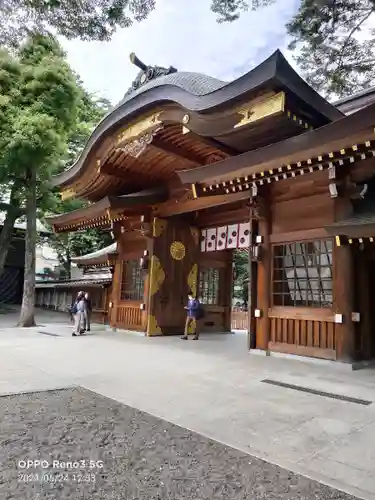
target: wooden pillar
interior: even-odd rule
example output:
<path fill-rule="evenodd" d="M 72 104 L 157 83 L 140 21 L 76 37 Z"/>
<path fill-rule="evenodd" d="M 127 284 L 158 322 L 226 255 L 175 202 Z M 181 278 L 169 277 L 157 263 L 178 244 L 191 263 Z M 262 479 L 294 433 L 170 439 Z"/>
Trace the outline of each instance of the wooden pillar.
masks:
<path fill-rule="evenodd" d="M 115 328 L 117 325 L 117 307 L 119 299 L 121 284 L 122 265 L 122 261 L 119 257 L 116 261 L 115 266 L 112 284 L 112 293 L 109 302 L 109 310 L 108 314 L 110 326 Z"/>
<path fill-rule="evenodd" d="M 333 295 L 334 311 L 343 316 L 343 323 L 337 323 L 335 328 L 336 336 L 336 356 L 337 360 L 350 362 L 354 360 L 355 346 L 354 340 L 355 328 L 351 316 L 354 311 L 354 272 L 353 249 L 350 244 L 340 244 L 340 246 L 335 245 L 335 249 L 333 255 Z M 335 214 L 335 220 L 343 219 L 351 215 L 352 211 L 352 205 L 349 197 L 335 198 L 334 210 Z"/>
<path fill-rule="evenodd" d="M 254 316 L 254 312 L 256 304 L 256 290 L 255 279 L 257 278 L 254 272 L 253 259 L 254 234 L 253 213 L 252 200 L 250 201 L 249 220 L 249 241 L 248 264 L 248 323 L 247 342 L 247 346 L 248 350 L 256 348 L 256 321 Z"/>
<path fill-rule="evenodd" d="M 342 315 L 344 321 L 340 324 L 336 323 L 336 355 L 338 360 L 350 362 L 354 360 L 354 342 L 355 328 L 351 318 L 351 315 L 354 310 L 354 284 L 353 261 L 352 245 L 347 244 L 340 246 L 336 246 L 333 256 L 333 296 L 335 313 Z"/>
<path fill-rule="evenodd" d="M 261 201 L 261 206 L 258 212 L 258 235 L 262 237 L 260 261 L 258 262 L 257 291 L 257 309 L 260 310 L 260 316 L 256 321 L 256 349 L 267 350 L 270 336 L 270 322 L 268 313 L 271 303 L 271 296 L 272 278 L 271 274 L 272 258 L 272 250 L 270 242 L 271 218 L 271 212 L 264 201 Z"/>
<path fill-rule="evenodd" d="M 142 314 L 142 328 L 145 333 L 149 335 L 148 331 L 149 313 L 151 305 L 150 286 L 151 281 L 152 259 L 154 242 L 153 237 L 152 230 L 151 233 L 145 236 L 146 240 L 146 246 L 148 263 L 148 267 L 144 282 L 144 296 L 143 300 L 145 308 Z"/>
<path fill-rule="evenodd" d="M 357 268 L 357 282 L 354 291 L 355 306 L 356 312 L 360 312 L 360 322 L 354 325 L 355 331 L 355 335 L 358 336 L 356 344 L 356 350 L 359 355 L 359 360 L 363 360 L 370 359 L 372 351 L 371 344 L 372 339 L 371 316 L 372 301 L 370 295 L 370 284 L 369 263 L 366 251 L 358 250 L 353 258 L 356 260 Z"/>

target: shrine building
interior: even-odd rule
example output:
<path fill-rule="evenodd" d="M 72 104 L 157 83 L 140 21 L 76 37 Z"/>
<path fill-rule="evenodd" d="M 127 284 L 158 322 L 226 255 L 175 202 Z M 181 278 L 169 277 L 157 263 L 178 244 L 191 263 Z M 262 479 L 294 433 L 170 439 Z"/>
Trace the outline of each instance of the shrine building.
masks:
<path fill-rule="evenodd" d="M 204 75 L 145 65 L 132 54 L 131 59 L 141 70 L 123 99 L 95 128 L 76 164 L 53 179 L 63 198 L 78 197 L 90 201 L 89 207 L 49 218 L 55 232 L 78 231 L 87 228 L 102 228 L 112 232 L 114 243 L 111 247 L 77 259 L 77 264 L 88 269 L 99 267 L 111 268 L 113 276 L 101 298 L 101 308 L 110 325 L 121 329 L 142 331 L 149 336 L 181 334 L 185 324 L 185 305 L 190 291 L 199 297 L 205 309 L 205 317 L 192 326 L 202 332 L 229 332 L 231 323 L 233 251 L 240 248 L 249 250 L 250 303 L 248 319 L 249 348 L 351 362 L 375 357 L 375 311 L 370 297 L 375 295 L 375 103 L 366 103 L 350 114 L 345 114 L 314 91 L 293 69 L 277 50 L 264 62 L 230 84 Z M 347 100 L 346 106 L 354 111 L 355 105 Z"/>

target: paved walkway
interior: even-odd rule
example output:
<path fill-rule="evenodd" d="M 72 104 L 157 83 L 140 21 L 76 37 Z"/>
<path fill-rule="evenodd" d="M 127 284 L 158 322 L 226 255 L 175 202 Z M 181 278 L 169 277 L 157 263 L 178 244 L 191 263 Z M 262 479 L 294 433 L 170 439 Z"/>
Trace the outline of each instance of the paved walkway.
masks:
<path fill-rule="evenodd" d="M 371 369 L 352 372 L 346 366 L 250 355 L 246 351 L 246 338 L 245 334 L 225 335 L 203 335 L 199 342 L 183 342 L 177 337 L 151 339 L 132 333 L 103 331 L 102 327 L 96 326 L 91 336 L 72 338 L 64 315 L 42 312 L 38 318 L 42 326 L 31 329 L 11 328 L 17 319 L 12 315 L 0 316 L 0 342 L 1 355 L 0 374 L 0 393 L 40 390 L 79 385 L 207 436 L 362 498 L 375 500 L 375 371 Z M 366 406 L 262 383 L 265 378 L 336 394 L 373 401 L 372 405 Z"/>

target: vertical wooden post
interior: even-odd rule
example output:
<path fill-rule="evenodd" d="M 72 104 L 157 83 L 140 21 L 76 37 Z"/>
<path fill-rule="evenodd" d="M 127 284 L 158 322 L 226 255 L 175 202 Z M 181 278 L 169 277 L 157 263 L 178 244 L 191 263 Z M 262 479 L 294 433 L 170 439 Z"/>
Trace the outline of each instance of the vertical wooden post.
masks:
<path fill-rule="evenodd" d="M 336 355 L 338 360 L 350 362 L 354 360 L 354 341 L 355 329 L 351 317 L 353 311 L 354 301 L 354 292 L 353 258 L 351 245 L 347 244 L 335 248 L 334 257 L 333 290 L 335 311 L 343 316 L 343 324 L 336 324 Z"/>
<path fill-rule="evenodd" d="M 111 308 L 109 308 L 110 326 L 115 328 L 117 325 L 117 306 L 119 299 L 121 284 L 122 265 L 123 263 L 120 256 L 117 260 L 116 259 L 112 288 L 112 295 L 109 301 L 113 304 Z"/>
<path fill-rule="evenodd" d="M 248 323 L 247 342 L 247 346 L 248 350 L 254 348 L 256 344 L 255 337 L 255 331 L 256 327 L 254 315 L 253 292 L 254 287 L 253 284 L 253 272 L 252 274 L 253 266 L 252 267 L 253 259 L 253 226 L 252 222 L 253 214 L 252 199 L 250 199 L 249 218 L 249 241 L 248 264 Z"/>
<path fill-rule="evenodd" d="M 151 259 L 153 254 L 153 250 L 154 242 L 152 231 L 150 231 L 145 235 L 146 241 L 146 247 L 148 254 L 147 259 L 148 257 L 148 267 L 146 276 L 144 282 L 144 292 L 143 301 L 145 308 L 142 314 L 142 329 L 147 335 L 148 317 L 151 308 L 150 287 Z"/>
<path fill-rule="evenodd" d="M 259 213 L 258 230 L 258 234 L 262 237 L 261 252 L 260 260 L 258 264 L 257 303 L 257 307 L 260 311 L 260 318 L 257 318 L 256 325 L 256 349 L 268 350 L 270 331 L 270 323 L 268 313 L 271 302 L 271 289 L 272 283 L 271 268 L 272 250 L 269 237 L 270 233 L 271 213 L 265 203 L 263 203 Z"/>
<path fill-rule="evenodd" d="M 353 292 L 355 300 L 355 310 L 360 313 L 360 322 L 354 326 L 355 334 L 360 336 L 356 340 L 356 351 L 358 352 L 360 360 L 370 359 L 371 353 L 371 342 L 372 338 L 371 319 L 371 310 L 372 306 L 370 294 L 370 284 L 371 276 L 369 272 L 369 263 L 367 254 L 365 250 L 361 251 L 359 249 L 354 256 L 357 266 L 357 278 Z"/>
<path fill-rule="evenodd" d="M 336 246 L 333 255 L 333 293 L 334 311 L 343 315 L 343 324 L 336 324 L 336 356 L 338 360 L 350 362 L 354 360 L 354 340 L 355 330 L 351 315 L 354 310 L 354 279 L 353 254 L 351 244 L 343 244 L 345 245 Z M 352 205 L 349 197 L 335 198 L 334 212 L 335 220 L 343 219 L 351 215 L 352 211 Z"/>

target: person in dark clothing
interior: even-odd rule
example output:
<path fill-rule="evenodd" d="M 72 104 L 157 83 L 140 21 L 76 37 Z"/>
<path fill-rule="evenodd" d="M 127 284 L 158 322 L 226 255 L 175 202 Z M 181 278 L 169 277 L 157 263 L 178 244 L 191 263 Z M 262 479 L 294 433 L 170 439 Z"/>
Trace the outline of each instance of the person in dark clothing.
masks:
<path fill-rule="evenodd" d="M 91 300 L 88 293 L 85 293 L 84 298 L 84 299 L 86 306 L 84 316 L 84 328 L 83 326 L 84 331 L 85 331 L 89 332 L 91 327 L 91 319 L 92 307 Z"/>
<path fill-rule="evenodd" d="M 199 300 L 190 293 L 188 297 L 188 303 L 186 307 L 185 305 L 185 310 L 187 310 L 187 316 L 185 326 L 184 335 L 180 338 L 188 341 L 188 335 L 189 329 L 192 324 L 195 324 L 195 335 L 192 340 L 198 340 L 199 336 L 197 332 L 197 326 L 196 321 L 198 317 L 198 313 L 201 306 Z"/>
<path fill-rule="evenodd" d="M 76 305 L 82 298 L 84 294 L 84 292 L 83 291 L 79 291 L 76 296 L 73 300 L 70 307 L 68 308 L 68 312 L 71 323 L 73 323 L 74 325 L 75 319 L 76 309 Z"/>

